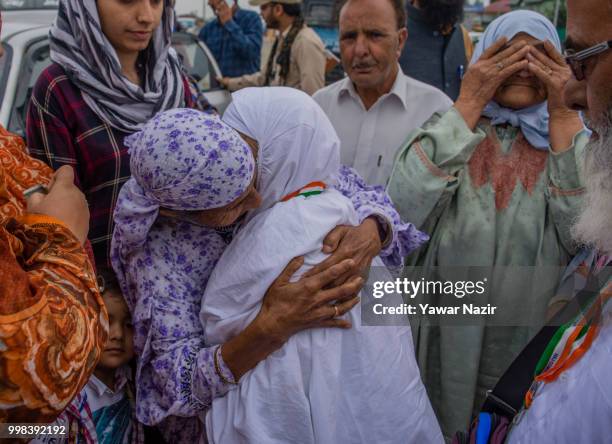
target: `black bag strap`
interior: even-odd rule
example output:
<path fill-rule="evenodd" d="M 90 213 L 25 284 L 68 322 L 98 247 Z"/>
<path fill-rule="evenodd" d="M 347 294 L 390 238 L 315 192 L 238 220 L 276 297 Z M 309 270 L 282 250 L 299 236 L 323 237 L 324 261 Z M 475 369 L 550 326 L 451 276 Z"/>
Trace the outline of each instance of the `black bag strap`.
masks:
<path fill-rule="evenodd" d="M 596 276 L 589 274 L 585 287 L 561 310 L 543 327 L 521 352 L 498 381 L 494 388 L 488 391 L 487 396 L 480 411 L 494 413 L 508 417 L 510 422 L 522 408 L 525 395 L 533 381 L 535 369 L 539 360 L 558 328 L 576 317 L 593 299 L 597 297 L 602 287 L 610 278 L 612 274 L 612 267 L 606 267 Z"/>

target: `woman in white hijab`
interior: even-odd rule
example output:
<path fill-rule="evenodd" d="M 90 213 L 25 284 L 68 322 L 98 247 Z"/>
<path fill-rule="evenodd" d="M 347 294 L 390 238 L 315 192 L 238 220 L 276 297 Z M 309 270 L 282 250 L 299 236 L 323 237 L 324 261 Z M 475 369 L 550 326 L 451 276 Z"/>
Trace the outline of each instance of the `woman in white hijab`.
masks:
<path fill-rule="evenodd" d="M 442 435 L 419 375 L 409 327 L 362 327 L 357 310 L 352 310 L 346 319 L 354 325 L 350 330 L 318 329 L 293 335 L 284 346 L 242 377 L 238 388 L 215 400 L 206 417 L 206 429 L 209 441 L 214 443 L 239 442 L 272 443 L 278 442 L 321 443 L 359 442 L 442 442 Z M 257 188 L 261 191 L 262 205 L 249 213 L 245 223 L 219 261 L 207 285 L 200 314 L 207 344 L 218 344 L 244 328 L 258 312 L 266 289 L 294 256 L 305 255 L 304 265 L 293 278 L 298 277 L 326 258 L 321 251 L 323 239 L 336 225 L 357 225 L 359 220 L 350 201 L 333 188 L 339 168 L 339 141 L 328 119 L 312 99 L 302 92 L 285 88 L 257 88 L 236 92 L 223 120 L 231 126 L 259 142 Z M 338 315 L 335 306 L 322 307 L 330 321 Z M 373 264 L 383 266 L 379 259 Z"/>

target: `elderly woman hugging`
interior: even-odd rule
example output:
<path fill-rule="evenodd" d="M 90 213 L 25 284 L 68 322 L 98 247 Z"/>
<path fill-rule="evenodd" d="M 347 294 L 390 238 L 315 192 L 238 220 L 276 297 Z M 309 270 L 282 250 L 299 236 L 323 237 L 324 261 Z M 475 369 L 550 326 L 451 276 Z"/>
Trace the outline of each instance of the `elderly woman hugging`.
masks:
<path fill-rule="evenodd" d="M 442 442 L 442 437 L 417 369 L 410 329 L 406 326 L 363 327 L 357 308 L 345 315 L 332 304 L 320 308 L 330 322 L 341 317 L 353 327 L 347 330 L 319 329 L 305 330 L 289 337 L 283 346 L 242 378 L 238 388 L 215 400 L 206 416 L 207 441 L 214 443 L 263 442 L 329 443 L 354 442 L 423 443 Z M 339 168 L 339 141 L 327 117 L 310 97 L 296 90 L 275 88 L 251 88 L 235 93 L 223 119 L 235 129 L 258 141 L 258 187 L 262 200 L 261 205 L 248 213 L 244 223 L 220 259 L 209 280 L 202 302 L 201 318 L 207 344 L 223 343 L 246 327 L 266 303 L 263 298 L 267 288 L 295 255 L 304 255 L 304 265 L 294 272 L 293 279 L 305 275 L 329 256 L 320 250 L 327 233 L 338 225 L 358 225 L 358 217 L 351 201 L 336 190 Z M 383 270 L 384 264 L 377 257 L 372 264 Z"/>
<path fill-rule="evenodd" d="M 396 430 L 398 414 L 415 439 L 440 440 L 441 436 L 416 368 L 409 330 L 389 328 L 373 330 L 371 335 L 356 324 L 355 315 L 343 316 L 358 303 L 362 278 L 356 275 L 356 261 L 348 259 L 308 274 L 295 283 L 292 278 L 303 262 L 292 258 L 322 247 L 321 235 L 343 224 L 360 224 L 351 202 L 326 184 L 305 201 L 302 196 L 279 208 L 301 209 L 294 215 L 306 214 L 301 205 L 314 205 L 313 216 L 322 215 L 324 208 L 337 207 L 329 216 L 308 226 L 285 215 L 260 233 L 252 227 L 258 214 L 267 214 L 281 197 L 312 183 L 331 179 L 339 171 L 337 138 L 325 116 L 309 97 L 297 91 L 261 89 L 261 96 L 248 90 L 235 96 L 234 102 L 249 111 L 260 109 L 274 124 L 263 134 L 249 130 L 251 123 L 234 122 L 241 136 L 216 117 L 192 110 L 178 109 L 159 114 L 125 142 L 130 146 L 132 178 L 122 188 L 115 212 L 116 226 L 112 242 L 112 261 L 132 314 L 135 331 L 135 348 L 139 358 L 137 374 L 137 417 L 146 424 L 159 426 L 172 441 L 195 442 L 201 434 L 205 414 L 210 411 L 206 432 L 210 442 L 230 442 L 239 433 L 253 442 L 268 442 L 279 429 L 289 437 L 304 430 L 290 425 L 313 423 L 315 436 L 329 436 L 332 443 L 359 422 L 371 421 L 374 408 L 379 424 L 370 430 Z M 301 356 L 318 366 L 317 396 L 295 378 L 301 379 L 295 345 L 288 345 L 293 337 L 301 336 Z M 287 409 L 289 391 L 259 383 L 271 367 L 270 376 L 282 374 L 302 398 L 298 410 Z M 235 268 L 235 259 L 225 259 L 220 267 L 213 296 L 202 297 L 210 277 L 225 249 L 229 258 L 241 257 L 252 266 Z M 200 323 L 199 314 L 203 303 L 202 320 L 210 307 L 223 321 L 236 320 L 233 324 Z M 336 404 L 323 396 L 330 391 L 322 384 L 329 374 L 336 378 Z M 268 418 L 264 413 L 265 395 L 274 392 L 276 413 Z M 358 386 L 376 398 L 376 403 L 356 399 Z M 247 399 L 250 423 L 240 423 L 245 406 L 233 403 Z M 309 342 L 306 330 L 318 337 L 310 351 L 302 342 Z M 423 238 L 414 228 L 406 229 L 417 245 Z M 238 422 L 222 425 L 218 418 L 226 413 Z M 284 236 L 290 229 L 297 239 L 274 238 L 273 233 Z M 234 233 L 244 241 L 227 245 Z M 354 357 L 331 365 L 340 355 Z M 380 389 L 379 380 L 395 381 Z M 255 247 L 243 244 L 245 239 L 258 243 Z M 214 403 L 236 393 L 227 403 Z M 352 373 L 345 383 L 338 375 Z M 327 340 L 329 346 L 325 356 L 321 354 Z M 275 356 L 267 366 L 257 365 Z M 350 401 L 352 411 L 340 405 Z M 254 392 L 246 396 L 243 386 Z M 318 252 L 318 262 L 327 256 Z M 284 254 L 275 255 L 280 245 Z"/>

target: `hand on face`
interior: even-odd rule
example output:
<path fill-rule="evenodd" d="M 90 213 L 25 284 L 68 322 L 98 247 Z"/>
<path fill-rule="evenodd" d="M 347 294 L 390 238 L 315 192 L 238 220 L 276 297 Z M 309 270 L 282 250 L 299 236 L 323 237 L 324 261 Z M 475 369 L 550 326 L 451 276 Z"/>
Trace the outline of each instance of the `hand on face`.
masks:
<path fill-rule="evenodd" d="M 563 99 L 563 92 L 566 85 L 572 76 L 571 70 L 560 53 L 559 53 L 551 42 L 547 41 L 543 45 L 544 52 L 536 50 L 530 51 L 526 58 L 529 60 L 528 70 L 535 75 L 546 88 L 549 113 L 552 115 L 558 112 L 564 113 L 568 111 Z"/>
<path fill-rule="evenodd" d="M 231 9 L 225 0 L 210 0 L 209 4 L 213 10 L 219 21 L 223 25 L 227 23 L 228 21 L 232 19 L 232 11 Z"/>
<path fill-rule="evenodd" d="M 493 97 L 504 82 L 512 76 L 528 66 L 527 55 L 529 51 L 529 45 L 522 40 L 505 47 L 507 39 L 501 38 L 485 51 L 478 61 L 470 65 L 462 82 L 460 98 L 471 101 L 482 109 Z"/>
<path fill-rule="evenodd" d="M 493 98 L 502 84 L 509 78 L 520 71 L 526 69 L 528 65 L 527 55 L 531 47 L 524 41 L 518 41 L 505 48 L 507 38 L 501 38 L 485 51 L 479 60 L 470 65 L 462 82 L 459 98 L 455 104 L 455 108 L 461 113 L 470 128 L 474 128 L 480 117 L 484 108 Z"/>

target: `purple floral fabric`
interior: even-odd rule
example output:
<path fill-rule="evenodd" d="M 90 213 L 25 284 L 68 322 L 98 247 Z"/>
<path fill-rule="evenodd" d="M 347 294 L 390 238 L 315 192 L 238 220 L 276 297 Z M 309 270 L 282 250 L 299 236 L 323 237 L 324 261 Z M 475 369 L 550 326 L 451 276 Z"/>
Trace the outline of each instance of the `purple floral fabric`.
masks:
<path fill-rule="evenodd" d="M 216 189 L 218 182 L 225 187 L 245 188 L 252 178 L 252 159 L 244 154 L 248 172 L 245 177 L 215 173 L 214 180 L 206 180 L 208 175 L 200 174 L 201 168 L 213 168 L 219 159 L 209 154 L 226 140 L 243 156 L 241 144 L 217 124 L 217 118 L 204 115 L 179 117 L 184 114 L 180 109 L 176 120 L 159 122 L 136 136 L 131 147 L 133 174 L 131 188 L 122 188 L 116 210 L 116 227 L 113 239 L 113 264 L 120 272 L 120 280 L 133 315 L 135 348 L 139 357 L 137 376 L 137 418 L 147 425 L 158 425 L 170 442 L 198 442 L 202 432 L 202 424 L 198 418 L 217 396 L 221 396 L 234 387 L 223 382 L 215 372 L 214 347 L 207 347 L 203 340 L 203 332 L 199 318 L 201 297 L 211 273 L 226 246 L 225 238 L 209 228 L 158 216 L 158 206 L 176 209 L 202 209 L 202 205 L 215 205 L 210 199 L 216 199 L 219 204 L 239 193 L 225 193 Z M 393 240 L 383 253 L 394 263 L 400 263 L 404 254 L 424 242 L 411 224 L 403 224 L 383 188 L 368 186 L 354 170 L 344 167 L 340 169 L 338 189 L 353 202 L 361 220 L 373 215 L 381 217 L 393 227 Z M 231 373 L 219 355 L 220 370 L 229 377 Z M 188 119 L 205 120 L 213 125 L 195 125 Z M 198 190 L 198 183 L 207 185 L 201 189 L 211 193 L 212 197 Z M 202 160 L 213 159 L 215 164 L 207 164 Z M 242 170 L 239 165 L 232 172 Z"/>
<path fill-rule="evenodd" d="M 248 145 L 230 128 L 216 116 L 191 109 L 174 109 L 157 115 L 138 132 L 126 138 L 124 142 L 129 149 L 131 177 L 121 189 L 114 213 L 115 227 L 111 244 L 111 261 L 130 307 L 136 307 L 134 284 L 125 265 L 133 252 L 138 250 L 144 245 L 153 222 L 157 219 L 160 207 L 176 210 L 204 210 L 217 208 L 228 204 L 244 193 L 252 181 L 255 169 L 254 158 Z M 133 320 L 148 317 L 149 306 L 139 304 L 139 309 L 132 312 Z"/>
<path fill-rule="evenodd" d="M 134 344 L 139 357 L 137 376 L 137 418 L 144 423 L 150 425 L 161 424 L 161 431 L 170 435 L 178 433 L 191 438 L 174 442 L 196 442 L 201 427 L 197 418 L 198 413 L 204 411 L 214 398 L 223 395 L 231 388 L 217 376 L 214 365 L 214 347 L 206 347 L 199 317 L 201 296 L 214 267 L 226 246 L 224 239 L 213 230 L 193 224 L 160 217 L 154 224 L 149 233 L 145 245 L 131 256 L 127 264 L 135 287 L 136 307 L 148 307 L 148 316 L 134 322 Z M 226 375 L 231 373 L 219 355 L 219 364 Z M 172 416 L 187 417 L 192 419 L 178 420 Z"/>
<path fill-rule="evenodd" d="M 179 425 L 184 436 L 196 435 L 199 427 L 197 416 L 214 397 L 222 395 L 229 388 L 216 376 L 212 350 L 205 348 L 198 316 L 202 291 L 214 266 L 225 247 L 224 239 L 212 229 L 158 216 L 160 207 L 176 210 L 203 210 L 217 208 L 228 204 L 244 193 L 253 180 L 255 165 L 251 150 L 240 137 L 217 117 L 187 109 L 176 109 L 159 114 L 124 142 L 130 148 L 132 177 L 121 190 L 115 210 L 115 229 L 112 240 L 111 260 L 131 312 L 135 329 L 134 344 L 138 357 L 137 378 L 137 418 L 148 426 L 166 421 Z M 183 421 L 170 421 L 175 416 L 190 417 Z M 221 358 L 222 371 L 228 371 Z M 204 393 L 198 392 L 204 386 Z"/>

